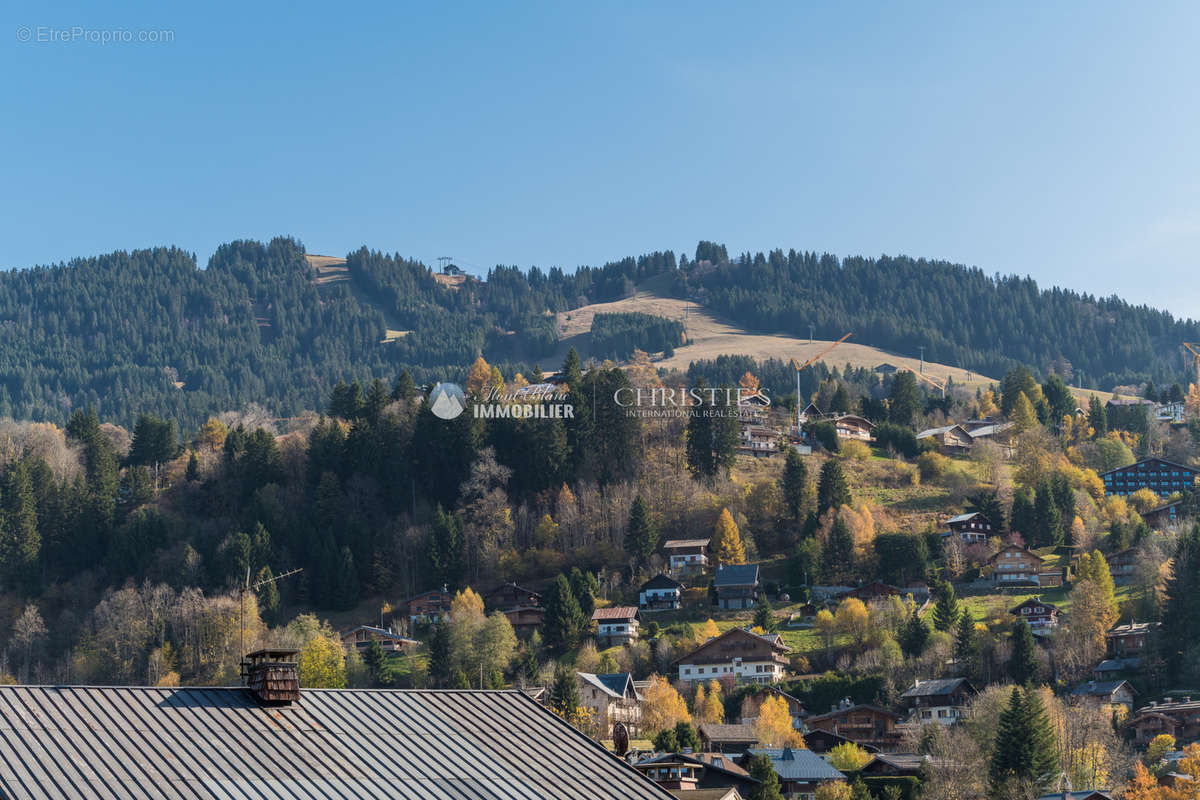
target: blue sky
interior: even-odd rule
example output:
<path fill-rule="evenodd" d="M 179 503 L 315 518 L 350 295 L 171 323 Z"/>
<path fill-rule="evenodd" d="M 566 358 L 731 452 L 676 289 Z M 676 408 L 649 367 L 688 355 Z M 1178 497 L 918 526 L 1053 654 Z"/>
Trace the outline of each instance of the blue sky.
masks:
<path fill-rule="evenodd" d="M 1167 308 L 1200 318 L 1200 170 L 1198 82 L 1200 5 L 1185 3 L 936 3 L 918 4 L 544 3 L 230 4 L 102 3 L 43 5 L 7 4 L 0 39 L 4 125 L 0 127 L 0 267 L 22 267 L 125 248 L 175 243 L 206 258 L 222 241 L 287 234 L 299 237 L 311 252 L 342 254 L 362 244 L 432 261 L 444 254 L 477 271 L 498 263 L 568 267 L 666 248 L 691 251 L 701 237 L 723 241 L 734 251 L 792 247 L 845 254 L 906 254 L 946 259 Z M 157 44 L 43 40 L 75 25 L 84 30 L 173 31 L 174 41 Z"/>

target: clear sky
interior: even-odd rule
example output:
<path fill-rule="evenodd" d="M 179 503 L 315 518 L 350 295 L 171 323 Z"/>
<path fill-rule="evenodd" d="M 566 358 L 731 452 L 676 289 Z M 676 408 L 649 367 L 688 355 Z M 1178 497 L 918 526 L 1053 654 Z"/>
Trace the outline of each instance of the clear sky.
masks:
<path fill-rule="evenodd" d="M 732 252 L 792 247 L 844 254 L 902 254 L 941 258 L 1157 306 L 1200 318 L 1200 93 L 1200 5 L 1188 2 L 974 3 L 528 3 L 62 3 L 53 8 L 21 0 L 4 6 L 0 50 L 4 125 L 0 125 L 0 267 L 22 267 L 119 249 L 174 243 L 206 258 L 223 241 L 291 234 L 313 252 L 340 255 L 363 244 L 432 262 L 442 254 L 477 272 L 497 263 L 573 267 L 658 249 L 691 251 L 701 237 L 725 242 Z M 161 43 L 85 41 L 114 29 L 174 38 Z"/>

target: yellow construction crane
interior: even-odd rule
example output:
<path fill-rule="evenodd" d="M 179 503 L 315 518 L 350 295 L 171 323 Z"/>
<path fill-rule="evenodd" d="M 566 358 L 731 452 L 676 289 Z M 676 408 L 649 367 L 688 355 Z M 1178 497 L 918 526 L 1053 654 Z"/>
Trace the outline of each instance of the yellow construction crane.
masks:
<path fill-rule="evenodd" d="M 1193 355 L 1197 378 L 1197 386 L 1200 387 L 1200 344 L 1196 344 L 1184 342 L 1183 347 L 1189 351 Z"/>
<path fill-rule="evenodd" d="M 798 436 L 801 428 L 800 418 L 804 407 L 801 403 L 800 394 L 800 373 L 805 367 L 809 366 L 819 360 L 840 344 L 850 337 L 853 333 L 847 333 L 839 339 L 820 351 L 818 354 L 801 364 L 793 357 L 790 364 L 794 367 L 796 375 L 796 408 L 797 434 Z"/>
<path fill-rule="evenodd" d="M 906 367 L 901 369 L 903 369 L 911 372 L 919 379 L 939 389 L 943 400 L 945 399 L 947 382 L 933 378 L 915 370 Z"/>

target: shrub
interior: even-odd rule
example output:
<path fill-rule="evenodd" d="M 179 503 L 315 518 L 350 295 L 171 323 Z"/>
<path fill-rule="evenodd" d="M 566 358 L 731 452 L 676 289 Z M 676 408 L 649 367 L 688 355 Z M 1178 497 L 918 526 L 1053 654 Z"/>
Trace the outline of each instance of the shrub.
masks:
<path fill-rule="evenodd" d="M 950 459 L 939 453 L 930 451 L 922 454 L 917 458 L 917 466 L 922 479 L 927 482 L 937 480 L 945 475 L 950 465 Z"/>
<path fill-rule="evenodd" d="M 870 456 L 870 448 L 866 443 L 856 440 L 848 440 L 840 445 L 840 450 L 841 454 L 852 460 L 859 461 L 866 461 Z"/>

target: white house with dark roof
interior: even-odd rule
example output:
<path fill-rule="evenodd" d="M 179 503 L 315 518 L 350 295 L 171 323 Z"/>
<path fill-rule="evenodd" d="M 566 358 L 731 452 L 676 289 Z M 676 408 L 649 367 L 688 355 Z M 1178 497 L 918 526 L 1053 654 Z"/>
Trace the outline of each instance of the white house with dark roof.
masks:
<path fill-rule="evenodd" d="M 642 611 L 676 610 L 681 607 L 683 584 L 663 573 L 659 574 L 644 583 L 639 590 L 639 606 Z"/>
<path fill-rule="evenodd" d="M 910 721 L 922 724 L 935 723 L 945 726 L 953 725 L 961 718 L 971 697 L 976 694 L 976 690 L 967 679 L 959 678 L 918 680 L 900 696 L 910 713 Z"/>
<path fill-rule="evenodd" d="M 704 570 L 708 563 L 707 553 L 710 542 L 708 538 L 702 539 L 679 539 L 669 540 L 663 543 L 662 548 L 664 554 L 668 559 L 669 571 L 675 574 Z"/>
<path fill-rule="evenodd" d="M 759 635 L 742 628 L 732 628 L 719 636 L 713 638 L 676 660 L 680 680 L 685 682 L 706 681 L 732 676 L 738 681 L 766 684 L 776 683 L 785 677 L 789 662 L 788 655 L 791 651 L 778 634 Z"/>

